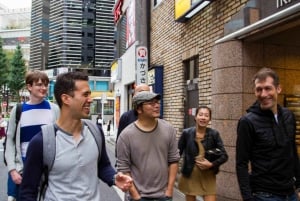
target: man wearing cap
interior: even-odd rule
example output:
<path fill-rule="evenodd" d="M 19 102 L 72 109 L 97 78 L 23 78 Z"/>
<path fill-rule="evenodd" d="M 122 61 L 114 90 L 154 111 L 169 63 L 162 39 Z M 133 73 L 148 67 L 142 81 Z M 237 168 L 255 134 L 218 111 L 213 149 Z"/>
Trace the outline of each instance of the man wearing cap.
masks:
<path fill-rule="evenodd" d="M 122 114 L 120 118 L 117 134 L 116 143 L 119 137 L 119 136 L 124 129 L 130 124 L 137 120 L 137 114 L 135 110 L 133 109 Z M 134 95 L 135 95 L 140 92 L 145 91 L 150 91 L 150 87 L 146 84 L 142 83 L 142 84 L 137 85 L 134 90 Z M 116 149 L 115 151 L 117 151 Z"/>
<path fill-rule="evenodd" d="M 160 115 L 160 95 L 148 91 L 144 91 L 135 95 L 133 98 L 134 107 L 138 115 L 138 119 L 133 123 L 127 126 L 122 132 L 117 142 L 118 151 L 117 154 L 117 169 L 119 171 L 132 176 L 134 184 L 129 190 L 131 199 L 133 201 L 149 201 L 153 200 L 164 201 L 171 201 L 172 199 L 174 185 L 178 168 L 179 154 L 176 137 L 176 131 L 174 127 L 164 120 L 158 118 Z"/>

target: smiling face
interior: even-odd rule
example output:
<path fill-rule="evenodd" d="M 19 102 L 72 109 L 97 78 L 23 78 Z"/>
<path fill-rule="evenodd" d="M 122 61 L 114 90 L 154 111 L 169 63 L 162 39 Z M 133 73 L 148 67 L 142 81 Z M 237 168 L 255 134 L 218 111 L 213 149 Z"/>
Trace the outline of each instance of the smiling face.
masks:
<path fill-rule="evenodd" d="M 271 110 L 275 115 L 277 112 L 277 107 L 278 95 L 281 91 L 281 89 L 280 85 L 276 86 L 274 85 L 274 81 L 272 77 L 269 76 L 265 78 L 267 79 L 261 80 L 256 79 L 255 82 L 255 95 L 259 103 L 262 110 Z"/>
<path fill-rule="evenodd" d="M 33 81 L 33 83 L 31 84 L 27 84 L 27 88 L 30 93 L 31 98 L 34 99 L 38 99 L 42 100 L 47 94 L 48 90 L 48 83 L 44 82 L 40 79 L 37 81 Z"/>
<path fill-rule="evenodd" d="M 89 117 L 91 102 L 92 104 L 91 91 L 88 82 L 89 81 L 78 80 L 76 81 L 75 82 L 75 90 L 73 91 L 73 95 L 67 95 L 68 97 L 68 104 L 70 107 L 70 111 L 74 117 L 81 119 L 82 118 L 87 118 Z"/>
<path fill-rule="evenodd" d="M 199 108 L 199 109 L 196 116 L 195 117 L 196 126 L 201 127 L 207 127 L 207 125 L 208 125 L 211 118 L 211 114 L 208 108 Z"/>

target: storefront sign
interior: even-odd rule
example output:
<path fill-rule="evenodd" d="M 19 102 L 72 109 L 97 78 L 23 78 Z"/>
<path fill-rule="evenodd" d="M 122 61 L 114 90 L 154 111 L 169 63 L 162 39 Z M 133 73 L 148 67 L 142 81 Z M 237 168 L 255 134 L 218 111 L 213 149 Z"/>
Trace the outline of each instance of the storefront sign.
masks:
<path fill-rule="evenodd" d="M 188 19 L 195 15 L 197 13 L 204 8 L 214 0 L 175 0 L 175 20 L 179 22 L 183 22 Z"/>
<path fill-rule="evenodd" d="M 136 83 L 137 85 L 143 83 L 147 84 L 147 82 L 148 74 L 147 76 L 148 70 L 148 54 L 147 47 L 143 46 L 139 46 L 137 47 L 136 48 Z"/>
<path fill-rule="evenodd" d="M 115 114 L 116 126 L 118 127 L 119 126 L 120 114 L 120 96 L 117 96 L 115 99 Z"/>
<path fill-rule="evenodd" d="M 191 1 L 189 0 L 175 0 L 175 20 L 179 19 L 182 16 L 191 8 Z"/>
<path fill-rule="evenodd" d="M 288 4 L 292 2 L 294 0 L 276 0 L 277 9 L 278 8 L 279 8 Z"/>
<path fill-rule="evenodd" d="M 148 85 L 152 85 L 155 84 L 155 69 L 154 68 L 148 71 Z"/>
<path fill-rule="evenodd" d="M 111 82 L 114 83 L 115 83 L 121 80 L 121 72 L 122 64 L 121 59 L 118 59 L 114 61 L 113 62 L 111 66 Z"/>
<path fill-rule="evenodd" d="M 117 23 L 120 18 L 122 14 L 122 10 L 123 0 L 119 0 L 115 5 L 114 10 L 114 22 Z"/>

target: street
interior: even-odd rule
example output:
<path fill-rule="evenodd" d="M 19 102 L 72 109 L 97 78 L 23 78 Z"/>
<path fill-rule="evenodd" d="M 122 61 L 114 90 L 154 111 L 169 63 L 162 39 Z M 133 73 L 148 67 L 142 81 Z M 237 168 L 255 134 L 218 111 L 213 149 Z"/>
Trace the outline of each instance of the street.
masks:
<path fill-rule="evenodd" d="M 3 140 L 0 140 L 0 178 L 1 182 L 0 189 L 0 201 L 5 201 L 7 200 L 7 196 L 6 192 L 7 186 L 6 181 L 7 183 L 7 169 L 3 162 Z M 116 187 L 111 187 L 113 188 L 108 187 L 106 184 L 101 182 L 101 192 L 102 200 L 105 201 L 121 201 L 120 196 L 123 197 L 123 193 L 116 189 Z M 114 148 L 110 143 L 106 143 L 107 147 L 106 146 L 108 154 L 111 160 L 112 165 L 114 166 L 115 163 Z"/>

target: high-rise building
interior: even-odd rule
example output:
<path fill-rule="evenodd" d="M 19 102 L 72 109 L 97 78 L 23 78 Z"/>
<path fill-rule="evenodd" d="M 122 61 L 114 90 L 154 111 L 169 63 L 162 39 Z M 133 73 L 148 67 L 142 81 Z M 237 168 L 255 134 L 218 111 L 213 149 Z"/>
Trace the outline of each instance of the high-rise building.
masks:
<path fill-rule="evenodd" d="M 49 8 L 50 0 L 34 0 L 32 1 L 31 24 L 31 37 L 30 42 L 31 46 L 30 57 L 30 68 L 32 69 L 45 70 L 47 65 L 48 46 L 49 42 Z"/>
<path fill-rule="evenodd" d="M 115 0 L 32 0 L 31 42 L 31 52 L 30 69 L 44 70 L 48 75 L 50 79 L 48 99 L 53 100 L 55 80 L 55 76 L 66 71 L 84 71 L 90 76 L 90 87 L 94 101 L 91 107 L 91 116 L 94 120 L 98 114 L 101 113 L 105 121 L 112 120 L 114 113 L 114 95 L 111 91 L 110 74 L 111 63 L 114 58 L 114 17 L 112 12 Z"/>
<path fill-rule="evenodd" d="M 45 70 L 50 69 L 66 68 L 74 70 L 84 70 L 90 75 L 106 77 L 110 77 L 110 65 L 113 59 L 114 53 L 114 24 L 112 11 L 114 4 L 114 0 L 85 0 L 81 1 L 75 0 L 69 0 L 55 1 L 45 0 L 41 1 L 37 0 L 33 0 L 32 5 L 32 28 L 31 32 L 32 38 L 31 42 L 32 50 L 30 67 L 36 69 L 41 69 Z"/>
<path fill-rule="evenodd" d="M 0 5 L 0 37 L 2 38 L 3 42 L 3 49 L 7 52 L 9 52 L 13 53 L 15 50 L 17 45 L 20 44 L 23 55 L 24 60 L 25 58 L 26 65 L 28 65 L 29 59 L 30 45 L 29 40 L 30 42 L 30 14 L 31 8 L 24 8 L 10 9 L 1 4 Z"/>

